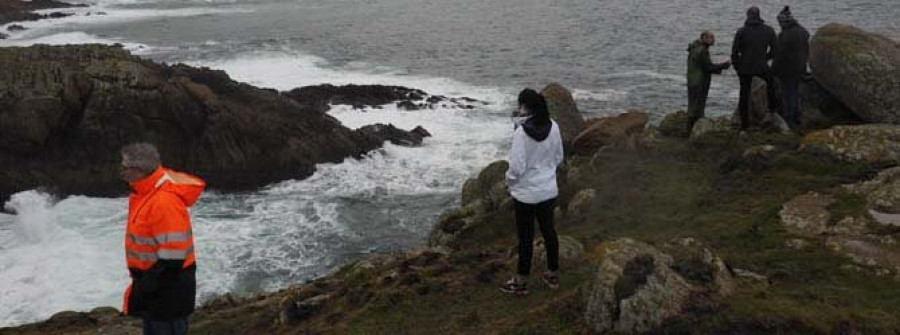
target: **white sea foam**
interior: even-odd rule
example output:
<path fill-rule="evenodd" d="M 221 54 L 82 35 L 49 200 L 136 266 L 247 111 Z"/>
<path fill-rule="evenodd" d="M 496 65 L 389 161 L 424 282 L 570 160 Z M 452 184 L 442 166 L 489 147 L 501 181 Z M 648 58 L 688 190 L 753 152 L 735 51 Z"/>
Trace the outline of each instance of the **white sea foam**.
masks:
<path fill-rule="evenodd" d="M 410 75 L 396 69 L 360 63 L 335 68 L 323 59 L 311 56 L 261 53 L 202 63 L 225 70 L 235 78 L 262 86 L 283 89 L 321 83 L 391 84 L 423 89 L 432 94 L 473 97 L 491 103 L 476 110 L 447 109 L 404 111 L 390 105 L 364 111 L 335 105 L 329 113 L 351 129 L 374 123 L 390 123 L 406 130 L 421 125 L 434 134 L 417 149 L 388 144 L 359 160 L 350 158 L 339 164 L 321 164 L 310 179 L 282 181 L 251 194 L 205 194 L 192 210 L 198 268 L 198 294 L 200 301 L 228 292 L 255 292 L 273 290 L 322 274 L 352 254 L 380 248 L 379 243 L 391 243 L 392 239 L 405 240 L 397 245 L 414 245 L 411 236 L 423 237 L 441 211 L 456 198 L 462 182 L 491 161 L 504 158 L 512 128 L 503 111 L 510 109 L 514 96 L 504 89 L 473 86 L 449 79 Z M 61 310 L 87 310 L 99 306 L 120 306 L 122 291 L 128 282 L 122 248 L 127 202 L 123 199 L 71 197 L 54 204 L 48 195 L 30 191 L 18 194 L 9 205 L 19 215 L 0 215 L 0 297 L 0 327 L 42 320 Z M 420 206 L 405 203 L 435 196 L 442 198 L 422 215 Z M 387 230 L 394 231 L 382 239 L 371 237 Z M 385 222 L 374 221 L 366 215 L 381 216 Z"/>
<path fill-rule="evenodd" d="M 97 7 L 52 9 L 35 11 L 39 13 L 63 12 L 73 15 L 61 18 L 9 23 L 0 27 L 0 29 L 10 35 L 9 40 L 26 40 L 39 38 L 46 35 L 56 34 L 62 31 L 69 32 L 82 27 L 114 24 L 126 22 L 135 22 L 163 17 L 190 17 L 206 15 L 224 15 L 238 13 L 252 12 L 253 10 L 245 7 L 237 6 L 228 6 L 224 8 L 202 7 L 193 7 L 173 9 L 139 9 L 109 8 L 102 6 Z M 22 31 L 7 32 L 7 27 L 14 24 L 27 28 Z M 1 39 L 0 43 L 5 43 Z"/>
<path fill-rule="evenodd" d="M 232 58 L 216 60 L 188 61 L 188 64 L 225 70 L 234 79 L 258 86 L 286 90 L 298 87 L 328 83 L 336 85 L 355 84 L 363 85 L 368 84 L 397 85 L 420 89 L 432 94 L 452 96 L 466 96 L 485 101 L 509 103 L 510 92 L 493 87 L 477 87 L 446 78 L 411 75 L 400 69 L 359 62 L 354 62 L 338 67 L 331 64 L 321 57 L 290 51 L 280 52 L 261 51 L 243 54 Z"/>
<path fill-rule="evenodd" d="M 151 52 L 154 48 L 143 44 L 127 42 L 118 39 L 110 38 L 103 38 L 82 32 L 68 32 L 43 36 L 32 39 L 20 39 L 0 40 L 0 47 L 4 46 L 8 47 L 13 46 L 20 47 L 24 47 L 41 44 L 48 45 L 69 45 L 92 44 L 103 44 L 110 45 L 119 44 L 134 54 L 141 55 Z"/>
<path fill-rule="evenodd" d="M 34 191 L 15 194 L 6 206 L 19 214 L 8 220 L 0 220 L 0 225 L 13 228 L 0 231 L 1 239 L 7 243 L 0 257 L 0 316 L 0 325 L 10 325 L 39 320 L 61 310 L 84 310 L 103 305 L 115 305 L 120 299 L 121 289 L 127 277 L 121 252 L 112 252 L 120 248 L 123 228 L 116 219 L 124 219 L 124 200 L 90 199 L 80 197 L 72 197 L 54 205 L 50 196 Z"/>

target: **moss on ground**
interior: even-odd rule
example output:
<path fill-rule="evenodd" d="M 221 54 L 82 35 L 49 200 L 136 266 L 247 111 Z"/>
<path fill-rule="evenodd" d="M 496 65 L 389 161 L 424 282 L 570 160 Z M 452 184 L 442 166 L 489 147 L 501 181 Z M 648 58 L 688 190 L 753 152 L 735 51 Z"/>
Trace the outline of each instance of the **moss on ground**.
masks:
<path fill-rule="evenodd" d="M 590 255 L 600 242 L 625 236 L 659 245 L 676 237 L 694 237 L 714 249 L 731 267 L 749 270 L 769 277 L 768 285 L 740 285 L 736 293 L 725 302 L 700 298 L 681 316 L 668 320 L 656 333 L 840 333 L 853 330 L 869 333 L 892 333 L 900 330 L 900 285 L 892 279 L 841 268 L 850 262 L 815 240 L 801 251 L 786 246 L 786 242 L 795 237 L 782 227 L 778 214 L 782 205 L 793 197 L 812 191 L 833 194 L 837 200 L 829 209 L 837 216 L 865 216 L 865 198 L 841 192 L 838 186 L 869 178 L 875 170 L 796 151 L 798 138 L 767 134 L 754 134 L 740 137 L 729 135 L 707 139 L 700 143 L 664 139 L 649 149 L 638 151 L 604 151 L 591 158 L 573 158 L 570 165 L 582 172 L 579 181 L 563 187 L 559 203 L 564 206 L 577 191 L 588 187 L 598 191 L 585 216 L 588 220 L 559 222 L 559 233 L 580 239 Z M 403 262 L 361 273 L 346 268 L 321 281 L 333 281 L 326 289 L 338 292 L 337 297 L 312 318 L 296 326 L 271 328 L 276 315 L 251 317 L 267 319 L 267 326 L 233 326 L 234 332 L 259 331 L 290 333 L 408 334 L 582 334 L 589 329 L 583 322 L 582 288 L 596 269 L 588 260 L 564 262 L 561 289 L 552 292 L 533 277 L 529 296 L 515 297 L 502 294 L 497 288 L 512 272 L 509 250 L 516 244 L 512 210 L 489 213 L 480 226 L 462 235 L 458 251 L 429 261 L 416 256 Z M 746 148 L 768 144 L 777 148 L 772 156 L 764 159 L 743 157 Z M 691 273 L 691 264 L 684 263 L 681 271 L 702 280 L 703 272 Z"/>

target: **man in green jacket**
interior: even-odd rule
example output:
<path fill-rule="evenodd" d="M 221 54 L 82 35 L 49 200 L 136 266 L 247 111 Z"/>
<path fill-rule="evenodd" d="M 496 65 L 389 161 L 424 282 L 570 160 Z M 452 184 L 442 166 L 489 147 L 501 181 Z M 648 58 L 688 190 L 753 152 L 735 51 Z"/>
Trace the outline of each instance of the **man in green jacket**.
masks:
<path fill-rule="evenodd" d="M 699 39 L 690 44 L 688 50 L 689 54 L 687 64 L 688 100 L 688 134 L 691 131 L 696 121 L 705 116 L 705 110 L 706 102 L 711 82 L 711 74 L 721 74 L 722 70 L 728 69 L 732 61 L 728 60 L 722 63 L 712 63 L 709 53 L 709 48 L 715 44 L 715 35 L 709 31 L 704 31 L 701 35 Z"/>

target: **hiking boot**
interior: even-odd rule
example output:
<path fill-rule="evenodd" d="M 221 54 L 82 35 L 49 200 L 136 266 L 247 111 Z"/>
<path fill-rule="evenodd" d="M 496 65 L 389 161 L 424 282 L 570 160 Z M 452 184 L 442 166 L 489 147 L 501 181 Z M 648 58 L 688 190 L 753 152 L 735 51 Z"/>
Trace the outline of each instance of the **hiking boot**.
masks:
<path fill-rule="evenodd" d="M 520 280 L 514 277 L 509 280 L 502 286 L 501 285 L 500 290 L 506 293 L 517 295 L 526 295 L 528 292 L 527 288 L 527 284 L 524 280 Z"/>
<path fill-rule="evenodd" d="M 548 272 L 543 275 L 542 280 L 550 289 L 557 289 L 559 286 L 559 277 L 558 272 L 554 271 L 555 272 Z"/>

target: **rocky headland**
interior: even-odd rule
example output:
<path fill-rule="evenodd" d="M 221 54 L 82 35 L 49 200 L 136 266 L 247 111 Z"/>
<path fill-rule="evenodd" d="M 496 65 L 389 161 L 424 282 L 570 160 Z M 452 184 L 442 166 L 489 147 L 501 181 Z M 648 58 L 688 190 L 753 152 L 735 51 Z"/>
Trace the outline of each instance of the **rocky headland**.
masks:
<path fill-rule="evenodd" d="M 328 86 L 305 87 L 284 93 L 255 87 L 231 80 L 225 72 L 179 65 L 168 66 L 139 58 L 116 46 L 86 45 L 82 46 L 41 46 L 0 49 L 0 63 L 5 70 L 0 75 L 0 166 L 0 201 L 14 193 L 35 188 L 43 188 L 62 195 L 79 194 L 103 196 L 122 195 L 128 190 L 116 177 L 119 148 L 128 143 L 142 140 L 156 143 L 164 154 L 164 162 L 172 168 L 192 172 L 204 178 L 212 188 L 228 191 L 252 189 L 285 179 L 302 179 L 312 174 L 319 163 L 339 162 L 348 157 L 359 157 L 387 141 L 400 145 L 418 146 L 429 133 L 421 127 L 410 133 L 388 125 L 375 125 L 355 130 L 347 128 L 326 114 L 329 104 L 356 102 L 376 104 L 411 101 L 408 97 L 389 93 L 414 90 L 399 87 L 369 86 L 338 87 Z M 436 98 L 417 90 L 420 99 L 451 103 L 447 97 Z M 322 91 L 345 93 L 335 96 L 321 96 Z"/>
<path fill-rule="evenodd" d="M 854 77 L 858 85 L 844 85 L 827 72 L 860 73 L 860 61 L 886 62 L 869 66 L 900 69 L 900 62 L 886 55 L 868 57 L 874 52 L 890 52 L 883 39 L 848 26 L 827 25 L 813 38 L 813 79 L 805 84 L 804 111 L 817 110 L 816 122 L 802 137 L 788 131 L 780 120 L 764 114 L 756 119 L 758 131 L 740 133 L 732 130 L 732 117 L 703 119 L 687 130 L 684 112 L 671 112 L 654 125 L 646 112 L 636 109 L 615 117 L 584 120 L 565 86 L 552 85 L 546 89 L 549 103 L 567 136 L 568 156 L 559 177 L 560 193 L 556 218 L 562 262 L 561 288 L 552 291 L 532 277 L 529 295 L 520 298 L 503 294 L 496 287 L 511 275 L 516 259 L 512 203 L 504 184 L 505 161 L 492 163 L 462 186 L 460 207 L 448 209 L 436 222 L 426 246 L 405 253 L 377 255 L 346 265 L 327 276 L 273 293 L 245 296 L 225 295 L 204 304 L 192 318 L 192 332 L 204 334 L 369 334 L 502 333 L 799 334 L 883 334 L 900 332 L 900 245 L 900 173 L 897 169 L 900 127 L 892 123 L 900 108 L 872 112 L 900 91 L 894 81 L 865 76 Z M 99 308 L 88 313 L 61 312 L 45 322 L 0 330 L 0 334 L 140 333 L 139 321 L 120 317 L 114 308 Z M 535 241 L 537 274 L 544 267 L 542 240 Z M 823 56 L 840 48 L 842 57 Z"/>
<path fill-rule="evenodd" d="M 54 12 L 46 14 L 42 14 L 34 13 L 34 11 L 47 9 L 79 7 L 86 7 L 83 5 L 77 5 L 55 0 L 32 0 L 28 1 L 16 0 L 5 0 L 0 3 L 0 25 L 4 25 L 11 22 L 24 21 L 33 21 L 51 18 L 58 18 L 68 16 L 68 14 L 60 12 Z M 0 31 L 0 40 L 7 36 Z M 19 29 L 11 26 L 10 29 L 14 30 Z"/>

